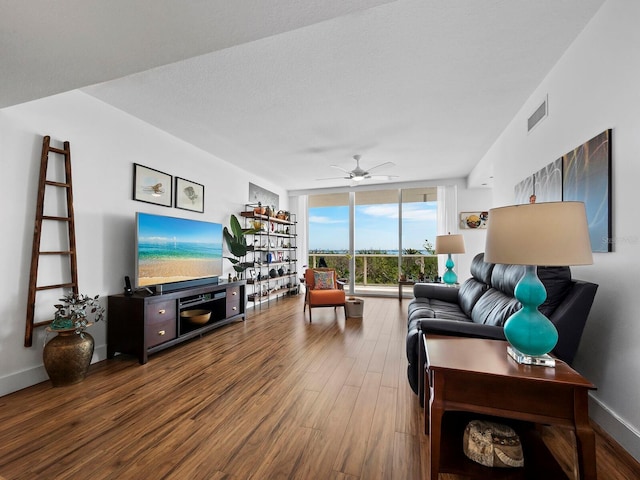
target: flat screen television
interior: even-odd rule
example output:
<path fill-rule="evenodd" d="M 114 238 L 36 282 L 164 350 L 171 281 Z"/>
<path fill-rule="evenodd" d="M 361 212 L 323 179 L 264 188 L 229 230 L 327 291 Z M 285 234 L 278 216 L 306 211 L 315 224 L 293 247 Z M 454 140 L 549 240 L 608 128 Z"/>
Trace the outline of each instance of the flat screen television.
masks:
<path fill-rule="evenodd" d="M 136 260 L 135 281 L 136 287 L 155 287 L 157 293 L 210 283 L 216 283 L 223 270 L 223 226 L 217 223 L 136 212 Z"/>

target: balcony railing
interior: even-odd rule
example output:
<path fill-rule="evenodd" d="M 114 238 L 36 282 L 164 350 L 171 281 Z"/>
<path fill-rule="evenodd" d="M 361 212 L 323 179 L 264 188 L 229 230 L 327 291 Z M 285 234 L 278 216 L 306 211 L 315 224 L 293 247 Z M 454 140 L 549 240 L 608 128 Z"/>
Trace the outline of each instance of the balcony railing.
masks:
<path fill-rule="evenodd" d="M 353 286 L 353 291 L 362 291 L 369 292 L 373 290 L 383 292 L 397 292 L 398 281 L 403 274 L 407 279 L 418 281 L 422 279 L 433 281 L 438 274 L 437 265 L 437 255 L 421 254 L 402 254 L 402 267 L 400 272 L 398 264 L 399 254 L 377 253 L 355 253 L 355 282 Z M 309 254 L 308 265 L 315 268 L 323 257 L 328 267 L 336 269 L 338 277 L 346 280 L 350 279 L 349 272 L 350 261 L 348 255 L 344 253 L 326 253 L 314 252 Z"/>

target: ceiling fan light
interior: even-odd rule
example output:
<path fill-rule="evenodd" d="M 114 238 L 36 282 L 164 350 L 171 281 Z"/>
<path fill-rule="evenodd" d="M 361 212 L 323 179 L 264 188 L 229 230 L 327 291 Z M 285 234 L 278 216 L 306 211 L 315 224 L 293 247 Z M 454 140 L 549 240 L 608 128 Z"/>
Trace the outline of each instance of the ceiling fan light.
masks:
<path fill-rule="evenodd" d="M 353 175 L 352 180 L 356 182 L 360 182 L 360 181 L 364 180 L 365 177 L 361 176 L 354 176 Z"/>

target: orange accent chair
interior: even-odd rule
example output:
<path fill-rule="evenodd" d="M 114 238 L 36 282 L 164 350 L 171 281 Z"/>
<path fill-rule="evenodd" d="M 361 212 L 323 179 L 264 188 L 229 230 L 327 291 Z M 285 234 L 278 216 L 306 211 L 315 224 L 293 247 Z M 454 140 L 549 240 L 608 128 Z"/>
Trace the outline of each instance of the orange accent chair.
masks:
<path fill-rule="evenodd" d="M 345 319 L 347 318 L 346 307 L 346 296 L 343 288 L 344 284 L 338 281 L 335 270 L 330 268 L 316 268 L 305 270 L 305 280 L 306 288 L 304 310 L 309 306 L 309 312 L 310 324 L 312 321 L 312 316 L 311 312 L 312 308 L 321 307 L 334 307 L 334 311 L 339 306 L 344 307 Z"/>

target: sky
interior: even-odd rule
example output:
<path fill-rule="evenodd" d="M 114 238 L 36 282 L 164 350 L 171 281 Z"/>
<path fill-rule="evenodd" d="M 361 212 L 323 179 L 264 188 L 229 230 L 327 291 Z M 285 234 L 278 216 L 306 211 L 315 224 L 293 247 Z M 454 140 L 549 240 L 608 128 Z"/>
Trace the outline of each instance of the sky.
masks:
<path fill-rule="evenodd" d="M 167 216 L 139 213 L 138 216 L 138 240 L 149 243 L 155 241 L 163 242 L 170 241 L 190 242 L 195 243 L 222 244 L 222 225 L 215 223 L 187 219 Z"/>
<path fill-rule="evenodd" d="M 356 219 L 355 250 L 398 250 L 398 208 L 397 204 L 356 205 Z M 337 207 L 317 207 L 309 209 L 309 250 L 347 250 L 349 245 L 349 206 L 339 206 Z M 426 238 L 434 245 L 437 228 L 437 202 L 418 202 L 414 203 L 403 203 L 403 249 L 410 248 L 423 251 Z"/>

